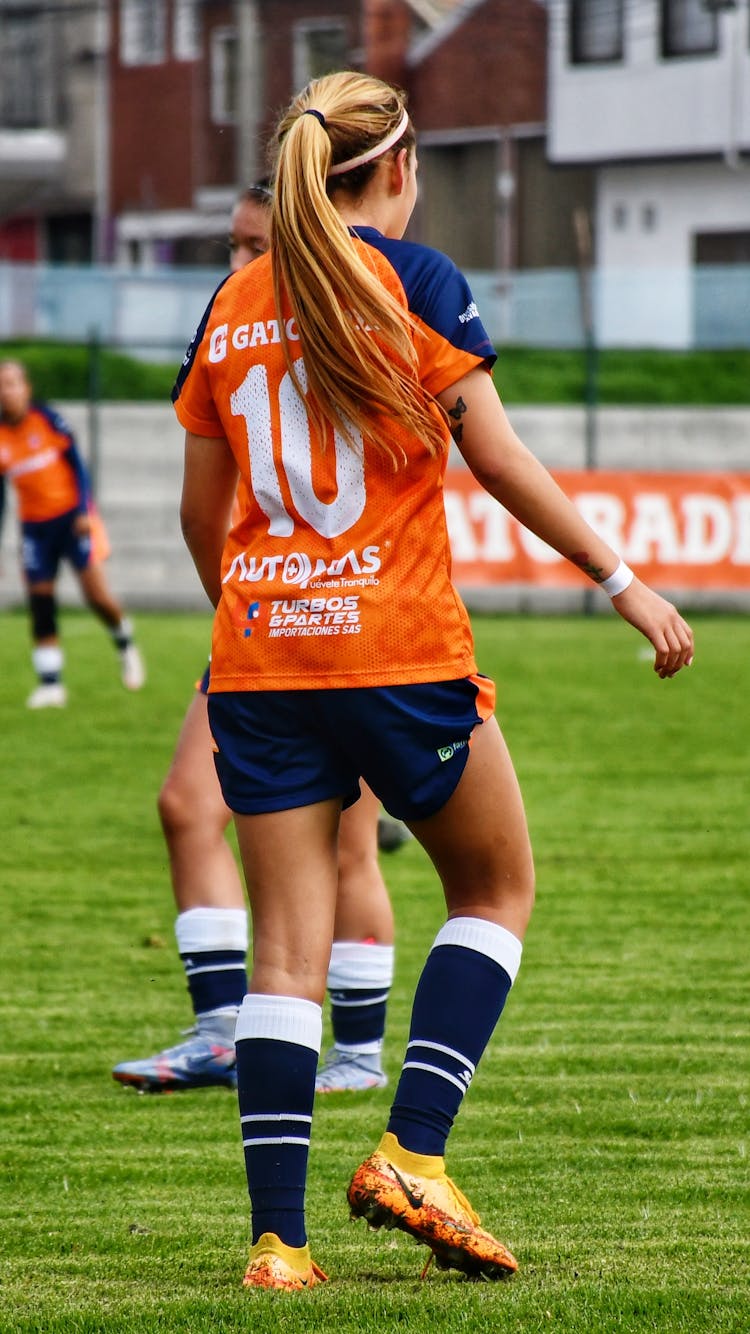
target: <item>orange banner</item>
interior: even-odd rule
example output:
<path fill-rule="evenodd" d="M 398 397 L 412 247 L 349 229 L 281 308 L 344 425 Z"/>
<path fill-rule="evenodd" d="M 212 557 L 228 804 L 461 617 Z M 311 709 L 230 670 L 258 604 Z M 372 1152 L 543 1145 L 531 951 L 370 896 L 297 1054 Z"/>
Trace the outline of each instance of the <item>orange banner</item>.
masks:
<path fill-rule="evenodd" d="M 576 471 L 552 471 L 557 481 L 591 525 L 644 580 L 656 588 L 750 590 L 750 474 Z M 445 478 L 445 504 L 453 557 L 453 576 L 456 583 L 467 588 L 502 583 L 534 584 L 555 587 L 586 587 L 591 582 L 509 515 L 463 468 L 451 468 Z"/>

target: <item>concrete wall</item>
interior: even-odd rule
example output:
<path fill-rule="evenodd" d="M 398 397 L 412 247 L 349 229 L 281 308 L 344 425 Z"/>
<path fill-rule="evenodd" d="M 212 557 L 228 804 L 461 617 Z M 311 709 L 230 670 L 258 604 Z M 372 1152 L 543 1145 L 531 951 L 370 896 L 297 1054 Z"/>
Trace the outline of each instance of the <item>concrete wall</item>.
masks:
<path fill-rule="evenodd" d="M 178 515 L 182 470 L 182 432 L 169 405 L 107 404 L 99 410 L 98 498 L 114 550 L 108 567 L 112 587 L 131 608 L 210 609 L 181 538 Z M 659 409 L 609 408 L 600 410 L 597 419 L 597 458 L 602 469 L 750 471 L 750 409 Z M 548 467 L 576 469 L 585 467 L 585 413 L 579 408 L 509 408 L 515 430 Z M 464 589 L 469 605 L 507 609 L 577 610 L 583 599 L 577 592 L 500 587 L 474 596 Z M 17 535 L 11 496 L 0 548 L 0 609 L 19 604 L 24 596 L 16 559 Z M 69 404 L 63 410 L 84 451 L 91 458 L 90 421 L 86 404 Z M 711 594 L 701 600 L 715 606 L 750 606 L 750 588 L 746 596 Z M 79 602 L 77 585 L 66 570 L 60 585 L 61 599 L 74 605 Z"/>

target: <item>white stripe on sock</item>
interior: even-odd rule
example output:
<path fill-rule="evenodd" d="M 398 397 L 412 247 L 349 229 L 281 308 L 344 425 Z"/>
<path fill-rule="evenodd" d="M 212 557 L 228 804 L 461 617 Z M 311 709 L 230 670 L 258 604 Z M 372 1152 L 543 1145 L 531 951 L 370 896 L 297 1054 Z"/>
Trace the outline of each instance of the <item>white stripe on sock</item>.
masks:
<path fill-rule="evenodd" d="M 267 1113 L 263 1114 L 251 1114 L 240 1116 L 241 1124 L 249 1124 L 254 1122 L 281 1121 L 298 1121 L 312 1125 L 312 1117 L 309 1115 L 282 1113 Z"/>
<path fill-rule="evenodd" d="M 451 1083 L 465 1093 L 471 1081 L 470 1076 L 468 1080 L 462 1080 L 450 1073 L 438 1067 L 430 1065 L 425 1063 L 413 1061 L 405 1061 L 402 1070 L 413 1069 L 419 1069 L 442 1078 Z"/>
<path fill-rule="evenodd" d="M 464 1054 L 454 1049 L 438 1043 L 416 1039 L 412 1039 L 408 1044 L 407 1051 L 414 1047 L 418 1047 L 440 1052 L 453 1058 L 458 1062 L 463 1064 L 469 1068 L 472 1075 L 475 1073 L 476 1067 Z"/>
<path fill-rule="evenodd" d="M 331 995 L 332 1003 L 338 1008 L 351 1008 L 366 1007 L 372 1005 L 385 1003 L 388 999 L 388 991 L 382 994 L 359 1000 L 343 999 L 337 994 Z"/>
<path fill-rule="evenodd" d="M 245 963 L 227 963 L 225 964 L 213 964 L 203 965 L 196 967 L 185 965 L 185 972 L 186 976 L 191 977 L 206 973 L 210 973 L 228 971 L 244 971 Z"/>
<path fill-rule="evenodd" d="M 282 1136 L 278 1137 L 268 1137 L 243 1139 L 243 1147 L 247 1147 L 276 1144 L 282 1145 L 287 1144 L 295 1144 L 309 1146 L 310 1142 L 310 1137 L 305 1138 L 290 1136 Z"/>

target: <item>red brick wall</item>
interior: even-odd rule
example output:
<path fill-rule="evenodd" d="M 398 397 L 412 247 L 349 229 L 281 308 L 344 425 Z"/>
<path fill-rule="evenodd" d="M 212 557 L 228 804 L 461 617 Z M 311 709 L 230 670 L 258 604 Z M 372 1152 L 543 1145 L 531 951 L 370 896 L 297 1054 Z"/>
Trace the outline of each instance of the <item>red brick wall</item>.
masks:
<path fill-rule="evenodd" d="M 409 76 L 410 108 L 418 130 L 544 122 L 546 118 L 546 11 L 536 0 L 484 0 L 420 64 L 411 68 Z"/>
<path fill-rule="evenodd" d="M 398 86 L 404 87 L 407 75 L 405 58 L 413 24 L 413 15 L 403 0 L 363 0 L 363 29 L 364 67 L 374 75 Z"/>
<path fill-rule="evenodd" d="M 261 127 L 261 139 L 265 144 L 294 93 L 300 90 L 293 87 L 293 33 L 295 23 L 309 19 L 330 19 L 343 21 L 347 26 L 349 50 L 356 55 L 361 49 L 360 5 L 347 0 L 287 0 L 261 0 L 259 7 L 262 33 L 262 53 L 264 84 L 265 123 Z"/>
<path fill-rule="evenodd" d="M 235 127 L 210 124 L 209 27 L 231 24 L 231 4 L 209 7 L 202 61 L 177 61 L 171 58 L 169 43 L 166 62 L 158 65 L 122 66 L 119 60 L 119 0 L 114 7 L 111 68 L 111 207 L 114 214 L 126 210 L 186 208 L 192 206 L 195 189 L 205 185 L 234 184 L 235 175 Z M 171 43 L 172 13 L 168 5 L 168 35 Z"/>

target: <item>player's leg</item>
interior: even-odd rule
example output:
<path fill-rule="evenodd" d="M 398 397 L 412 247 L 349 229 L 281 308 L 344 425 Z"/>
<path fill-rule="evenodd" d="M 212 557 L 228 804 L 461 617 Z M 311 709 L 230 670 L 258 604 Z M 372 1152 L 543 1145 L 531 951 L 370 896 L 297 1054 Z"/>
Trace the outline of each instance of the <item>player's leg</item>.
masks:
<path fill-rule="evenodd" d="M 122 606 L 112 593 L 106 579 L 102 562 L 87 555 L 83 558 L 88 562 L 81 564 L 81 557 L 72 559 L 87 605 L 108 628 L 119 657 L 122 683 L 127 689 L 139 690 L 145 682 L 145 670 L 141 654 L 135 642 L 132 620 L 124 614 Z"/>
<path fill-rule="evenodd" d="M 332 951 L 327 980 L 334 1045 L 328 1050 L 316 1077 L 317 1092 L 360 1091 L 387 1084 L 381 1061 L 388 997 L 393 975 L 393 911 L 378 860 L 378 824 L 380 803 L 368 786 L 362 781 L 360 799 L 344 811 L 340 820 L 338 847 L 338 890 Z"/>
<path fill-rule="evenodd" d="M 331 947 L 337 887 L 337 832 L 341 801 L 333 799 L 287 811 L 235 816 L 253 918 L 254 960 L 249 989 L 238 1018 L 236 1034 L 239 1102 L 246 1170 L 252 1210 L 252 1250 L 244 1282 L 249 1286 L 309 1286 L 315 1277 L 307 1243 L 304 1203 L 316 1070 L 322 1031 L 322 1007 Z"/>
<path fill-rule="evenodd" d="M 32 665 L 39 683 L 26 700 L 28 708 L 63 707 L 68 700 L 63 680 L 64 657 L 59 635 L 55 584 L 60 558 L 60 523 L 55 520 L 40 522 L 22 522 L 21 566 L 27 593 L 32 643 Z"/>
<path fill-rule="evenodd" d="M 34 709 L 50 707 L 64 707 L 67 701 L 67 693 L 62 679 L 64 656 L 58 633 L 56 597 L 52 580 L 28 584 L 28 600 L 32 637 L 32 664 L 39 683 L 27 700 L 27 707 Z"/>
<path fill-rule="evenodd" d="M 478 1226 L 478 1218 L 445 1176 L 443 1155 L 446 1141 L 462 1100 L 500 1016 L 520 963 L 521 944 L 533 903 L 533 864 L 522 800 L 512 764 L 496 721 L 492 718 L 475 729 L 467 764 L 451 797 L 435 815 L 409 824 L 433 861 L 443 885 L 449 915 L 428 956 L 415 995 L 407 1050 L 386 1133 L 377 1152 L 356 1171 L 348 1193 L 353 1212 L 375 1224 L 397 1225 L 429 1245 L 441 1264 L 496 1278 L 513 1271 L 517 1264 L 506 1248 Z"/>
<path fill-rule="evenodd" d="M 158 808 L 168 852 L 173 891 L 178 912 L 175 928 L 178 949 L 185 972 L 195 1020 L 195 1030 L 182 1043 L 143 1060 L 120 1063 L 112 1073 L 121 1082 L 154 1092 L 217 1085 L 236 1085 L 234 1033 L 238 1013 L 246 991 L 247 916 L 244 893 L 235 857 L 224 834 L 232 817 L 224 802 L 215 770 L 208 720 L 206 694 L 197 689 L 185 715 L 173 758 L 158 797 Z"/>

